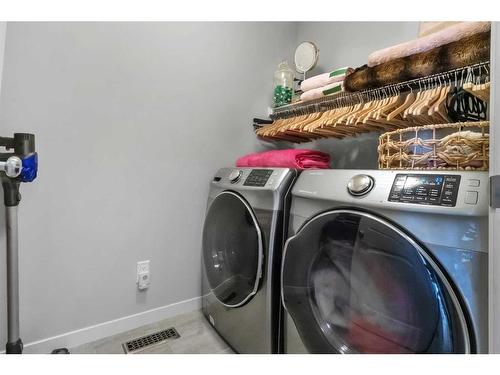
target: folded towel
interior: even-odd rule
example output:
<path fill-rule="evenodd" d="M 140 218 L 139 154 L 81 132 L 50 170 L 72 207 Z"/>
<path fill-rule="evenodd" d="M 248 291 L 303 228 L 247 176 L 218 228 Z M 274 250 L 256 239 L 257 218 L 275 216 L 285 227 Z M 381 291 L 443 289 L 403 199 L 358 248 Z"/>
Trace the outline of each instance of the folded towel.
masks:
<path fill-rule="evenodd" d="M 442 30 L 456 24 L 463 22 L 464 21 L 420 21 L 419 24 L 419 29 L 418 38 L 423 37 Z"/>
<path fill-rule="evenodd" d="M 310 78 L 306 79 L 301 83 L 300 87 L 303 92 L 318 88 L 323 87 L 330 84 L 335 82 L 339 82 L 344 80 L 346 76 L 353 72 L 353 69 L 349 67 L 343 67 L 345 68 L 340 68 L 330 72 L 314 76 Z"/>
<path fill-rule="evenodd" d="M 341 82 L 337 82 L 318 88 L 310 90 L 305 92 L 300 96 L 300 100 L 304 102 L 319 98 L 328 95 L 336 93 L 343 91 L 343 81 Z"/>
<path fill-rule="evenodd" d="M 490 22 L 462 22 L 442 30 L 414 40 L 400 44 L 376 51 L 370 54 L 368 58 L 368 66 L 373 67 L 392 60 L 428 51 L 446 44 L 454 42 L 472 35 L 489 31 L 492 28 Z"/>
<path fill-rule="evenodd" d="M 306 149 L 287 149 L 285 150 L 275 150 L 257 153 L 249 154 L 238 159 L 236 163 L 236 167 L 275 167 L 299 169 L 329 169 L 330 158 L 329 154 L 318 151 Z"/>

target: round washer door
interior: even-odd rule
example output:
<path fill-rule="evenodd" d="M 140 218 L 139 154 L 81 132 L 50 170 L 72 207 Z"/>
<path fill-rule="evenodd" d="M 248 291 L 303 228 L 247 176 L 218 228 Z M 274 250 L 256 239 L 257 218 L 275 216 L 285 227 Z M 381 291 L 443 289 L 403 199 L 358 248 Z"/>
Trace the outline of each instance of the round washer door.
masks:
<path fill-rule="evenodd" d="M 352 210 L 337 210 L 321 214 L 308 221 L 286 244 L 282 267 L 282 297 L 285 308 L 292 318 L 306 348 L 312 353 L 466 353 L 471 351 L 467 324 L 459 301 L 446 277 L 426 251 L 414 240 L 398 228 L 387 221 L 367 213 Z"/>
<path fill-rule="evenodd" d="M 238 307 L 244 304 L 257 292 L 262 271 L 263 253 L 262 235 L 256 217 L 248 203 L 240 196 L 234 192 L 224 191 L 215 198 L 209 208 L 206 216 L 203 233 L 203 260 L 205 272 L 210 288 L 217 299 L 224 305 L 228 307 Z"/>

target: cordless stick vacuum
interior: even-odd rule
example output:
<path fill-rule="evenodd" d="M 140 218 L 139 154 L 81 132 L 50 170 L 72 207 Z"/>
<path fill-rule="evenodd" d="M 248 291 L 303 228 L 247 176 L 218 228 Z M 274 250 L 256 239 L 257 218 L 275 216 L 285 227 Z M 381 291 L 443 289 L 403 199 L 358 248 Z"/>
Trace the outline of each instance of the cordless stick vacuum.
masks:
<path fill-rule="evenodd" d="M 6 354 L 22 354 L 23 346 L 19 330 L 19 291 L 18 268 L 18 206 L 21 199 L 19 187 L 22 182 L 31 182 L 37 177 L 37 154 L 35 150 L 35 135 L 26 133 L 15 133 L 13 138 L 0 137 L 0 147 L 5 147 L 6 151 L 13 150 L 12 152 L 0 152 L 0 176 L 4 193 L 4 198 L 6 217 L 7 281 L 7 306 L 8 328 L 8 340 L 6 347 Z"/>

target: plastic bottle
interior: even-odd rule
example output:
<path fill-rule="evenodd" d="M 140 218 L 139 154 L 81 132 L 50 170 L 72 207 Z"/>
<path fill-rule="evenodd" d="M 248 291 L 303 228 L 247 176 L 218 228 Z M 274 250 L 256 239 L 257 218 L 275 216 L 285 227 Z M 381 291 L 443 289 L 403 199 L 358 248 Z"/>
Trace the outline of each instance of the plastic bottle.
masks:
<path fill-rule="evenodd" d="M 274 106 L 277 107 L 288 104 L 292 103 L 293 92 L 294 76 L 294 72 L 288 65 L 287 61 L 284 61 L 279 64 L 278 69 L 274 74 Z"/>

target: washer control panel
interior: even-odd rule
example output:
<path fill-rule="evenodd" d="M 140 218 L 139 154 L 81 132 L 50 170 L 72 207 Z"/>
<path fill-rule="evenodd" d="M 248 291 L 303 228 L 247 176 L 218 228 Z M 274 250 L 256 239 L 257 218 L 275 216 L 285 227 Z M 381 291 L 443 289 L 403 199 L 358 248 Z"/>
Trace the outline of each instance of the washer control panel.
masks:
<path fill-rule="evenodd" d="M 393 183 L 388 200 L 392 202 L 432 205 L 454 207 L 456 204 L 461 176 L 459 175 L 415 174 L 397 174 Z"/>
<path fill-rule="evenodd" d="M 245 186 L 264 187 L 271 176 L 273 172 L 273 170 L 265 169 L 253 169 L 245 180 L 243 185 Z"/>

